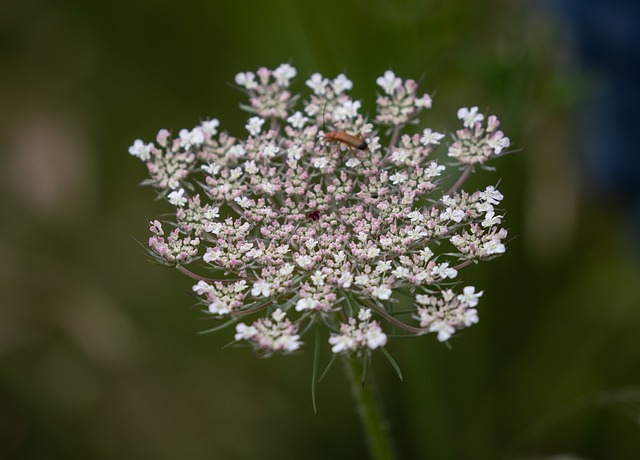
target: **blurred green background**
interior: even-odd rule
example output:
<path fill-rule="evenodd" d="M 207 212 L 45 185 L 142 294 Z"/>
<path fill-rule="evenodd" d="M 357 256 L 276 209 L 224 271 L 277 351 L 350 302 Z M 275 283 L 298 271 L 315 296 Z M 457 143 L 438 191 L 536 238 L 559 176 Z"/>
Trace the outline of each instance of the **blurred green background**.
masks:
<path fill-rule="evenodd" d="M 430 336 L 388 345 L 405 374 L 402 383 L 381 354 L 372 363 L 401 459 L 543 458 L 568 453 L 587 459 L 640 459 L 639 265 L 638 236 L 631 233 L 624 210 L 601 195 L 581 174 L 573 117 L 598 81 L 575 68 L 562 24 L 532 2 L 502 0 L 462 1 L 390 0 L 346 1 L 156 1 L 4 0 L 0 2 L 0 302 L 0 459 L 367 459 L 367 451 L 344 376 L 338 365 L 319 387 L 319 414 L 313 415 L 310 394 L 312 353 L 257 361 L 246 349 L 220 349 L 231 339 L 232 330 L 209 335 L 195 334 L 211 324 L 190 308 L 189 281 L 175 271 L 150 265 L 136 241 L 148 238 L 147 220 L 167 210 L 150 189 L 136 187 L 145 177 L 144 166 L 126 152 L 136 137 L 151 142 L 159 128 L 190 128 L 206 117 L 218 117 L 227 131 L 241 134 L 248 115 L 237 108 L 243 95 L 229 87 L 236 73 L 290 61 L 300 72 L 293 89 L 304 90 L 304 80 L 315 71 L 331 77 L 345 71 L 354 82 L 354 95 L 371 114 L 376 95 L 375 78 L 391 67 L 401 78 L 424 78 L 421 86 L 434 95 L 434 108 L 423 117 L 424 126 L 450 130 L 457 126 L 455 110 L 473 104 L 500 116 L 504 130 L 520 152 L 496 161 L 497 173 L 478 173 L 477 184 L 500 183 L 512 239 L 505 257 L 465 270 L 463 279 L 483 289 L 480 323 L 452 340 L 450 350 Z"/>

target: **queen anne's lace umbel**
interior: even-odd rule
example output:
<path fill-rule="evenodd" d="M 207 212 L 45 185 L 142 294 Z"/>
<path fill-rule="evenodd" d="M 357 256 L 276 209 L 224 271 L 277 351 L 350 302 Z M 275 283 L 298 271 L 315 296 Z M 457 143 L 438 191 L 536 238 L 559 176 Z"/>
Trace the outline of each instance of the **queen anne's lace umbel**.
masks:
<path fill-rule="evenodd" d="M 310 326 L 328 327 L 328 341 L 334 353 L 362 352 L 386 346 L 387 337 L 382 327 L 415 335 L 435 332 L 439 341 L 447 341 L 455 331 L 478 322 L 477 305 L 482 292 L 460 282 L 459 270 L 471 263 L 490 259 L 504 253 L 506 233 L 498 206 L 504 196 L 493 186 L 470 192 L 461 190 L 467 175 L 510 147 L 495 116 L 486 117 L 475 107 L 459 109 L 458 116 L 463 126 L 453 134 L 444 159 L 434 156 L 446 136 L 427 128 L 415 129 L 419 114 L 433 104 L 430 95 L 419 93 L 415 80 L 402 80 L 389 70 L 376 80 L 381 89 L 373 121 L 360 113 L 361 103 L 349 94 L 354 84 L 342 73 L 332 80 L 315 73 L 305 82 L 311 93 L 306 99 L 289 91 L 297 71 L 285 63 L 273 71 L 265 68 L 236 75 L 235 83 L 248 95 L 246 137 L 234 137 L 219 129 L 219 121 L 213 118 L 175 136 L 161 129 L 154 144 L 136 140 L 128 151 L 146 164 L 150 177 L 145 183 L 154 186 L 175 210 L 175 220 L 150 223 L 149 253 L 160 263 L 175 266 L 198 282 L 192 287 L 204 312 L 216 318 L 237 321 L 235 340 L 249 343 L 263 354 L 298 351 Z M 338 141 L 323 131 L 330 129 L 365 143 L 366 149 Z M 185 266 L 198 265 L 197 274 Z"/>

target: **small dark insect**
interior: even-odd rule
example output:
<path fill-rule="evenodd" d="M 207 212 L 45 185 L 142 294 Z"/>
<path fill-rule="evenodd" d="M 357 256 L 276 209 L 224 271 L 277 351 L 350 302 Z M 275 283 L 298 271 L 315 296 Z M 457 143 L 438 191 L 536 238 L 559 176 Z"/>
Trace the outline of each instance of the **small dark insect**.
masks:
<path fill-rule="evenodd" d="M 308 213 L 307 216 L 310 220 L 317 221 L 319 220 L 321 215 L 319 211 L 317 210 L 315 210 Z"/>

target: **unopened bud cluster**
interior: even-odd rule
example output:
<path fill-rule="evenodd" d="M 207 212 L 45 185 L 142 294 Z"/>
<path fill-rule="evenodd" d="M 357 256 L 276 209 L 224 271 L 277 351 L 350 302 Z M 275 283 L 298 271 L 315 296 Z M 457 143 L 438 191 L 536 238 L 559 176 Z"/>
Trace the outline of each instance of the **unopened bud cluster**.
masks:
<path fill-rule="evenodd" d="M 150 178 L 144 183 L 154 186 L 174 210 L 174 218 L 150 223 L 149 253 L 163 265 L 175 266 L 196 281 L 193 289 L 203 313 L 236 326 L 235 341 L 251 344 L 261 355 L 299 350 L 311 330 L 325 327 L 328 344 L 334 353 L 366 352 L 387 345 L 387 333 L 436 334 L 439 341 L 446 341 L 458 330 L 478 322 L 477 305 L 482 292 L 460 281 L 459 271 L 471 263 L 493 258 L 503 253 L 506 233 L 498 207 L 503 195 L 492 185 L 476 191 L 461 190 L 467 176 L 511 145 L 500 129 L 497 117 L 480 114 L 476 106 L 457 111 L 463 126 L 448 137 L 428 128 L 417 129 L 419 114 L 431 107 L 432 97 L 420 92 L 415 80 L 402 80 L 389 70 L 375 81 L 381 89 L 376 101 L 376 115 L 370 120 L 361 113 L 361 102 L 351 97 L 352 83 L 344 74 L 331 79 L 315 73 L 305 82 L 309 95 L 292 94 L 290 87 L 298 72 L 286 63 L 273 70 L 239 73 L 234 80 L 249 100 L 242 108 L 249 112 L 244 135 L 234 136 L 221 130 L 218 119 L 207 120 L 190 130 L 182 129 L 176 137 L 161 129 L 154 144 L 136 140 L 128 151 L 146 164 Z M 355 149 L 343 136 L 365 143 Z"/>

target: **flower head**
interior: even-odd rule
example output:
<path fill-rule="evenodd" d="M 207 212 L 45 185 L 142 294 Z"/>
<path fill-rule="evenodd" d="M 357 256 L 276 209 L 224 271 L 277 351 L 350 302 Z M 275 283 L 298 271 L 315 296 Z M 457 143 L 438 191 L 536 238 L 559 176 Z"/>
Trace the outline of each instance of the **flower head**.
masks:
<path fill-rule="evenodd" d="M 154 186 L 176 213 L 167 236 L 159 220 L 150 223 L 149 253 L 162 264 L 178 267 L 198 282 L 192 287 L 204 312 L 216 319 L 256 316 L 252 321 L 237 322 L 235 340 L 266 354 L 297 351 L 303 344 L 301 336 L 314 327 L 328 327 L 330 349 L 335 353 L 368 353 L 386 345 L 388 338 L 383 329 L 390 323 L 412 335 L 434 333 L 441 342 L 478 321 L 477 307 L 481 294 L 472 285 L 460 289 L 460 270 L 468 264 L 494 258 L 505 251 L 506 230 L 502 227 L 503 213 L 497 208 L 504 197 L 493 185 L 476 192 L 460 189 L 474 166 L 484 164 L 510 146 L 495 116 L 486 117 L 475 107 L 458 110 L 462 126 L 448 146 L 443 135 L 429 128 L 407 129 L 433 103 L 430 95 L 420 91 L 415 80 L 403 80 L 389 70 L 376 80 L 381 89 L 373 122 L 362 112 L 362 103 L 350 95 L 354 85 L 343 73 L 331 79 L 316 73 L 306 80 L 307 96 L 291 93 L 297 71 L 287 63 L 273 70 L 264 68 L 235 75 L 235 82 L 249 99 L 242 108 L 251 114 L 241 135 L 235 136 L 222 129 L 217 118 L 172 135 L 161 129 L 154 144 L 136 140 L 128 151 L 146 164 L 151 178 L 144 183 Z M 393 306 L 400 301 L 399 292 L 413 293 L 414 302 L 398 314 Z M 186 267 L 197 260 L 199 268 L 209 273 L 196 274 Z M 438 148 L 449 154 L 446 161 L 436 158 Z"/>

